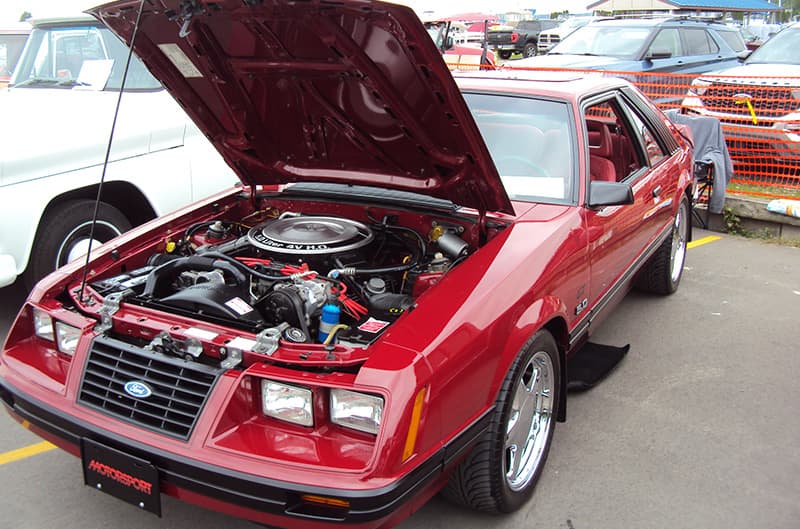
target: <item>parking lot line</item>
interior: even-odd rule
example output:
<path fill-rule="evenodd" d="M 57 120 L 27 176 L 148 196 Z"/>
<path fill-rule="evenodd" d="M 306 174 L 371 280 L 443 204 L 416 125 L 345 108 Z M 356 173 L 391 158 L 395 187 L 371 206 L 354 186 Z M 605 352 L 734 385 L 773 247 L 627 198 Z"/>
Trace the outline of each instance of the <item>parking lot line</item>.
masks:
<path fill-rule="evenodd" d="M 0 465 L 1 465 L 36 455 L 56 448 L 56 446 L 46 441 L 43 441 L 38 443 L 0 454 Z"/>
<path fill-rule="evenodd" d="M 687 248 L 690 249 L 710 243 L 722 238 L 718 236 L 708 236 L 697 240 L 689 242 L 687 245 Z"/>

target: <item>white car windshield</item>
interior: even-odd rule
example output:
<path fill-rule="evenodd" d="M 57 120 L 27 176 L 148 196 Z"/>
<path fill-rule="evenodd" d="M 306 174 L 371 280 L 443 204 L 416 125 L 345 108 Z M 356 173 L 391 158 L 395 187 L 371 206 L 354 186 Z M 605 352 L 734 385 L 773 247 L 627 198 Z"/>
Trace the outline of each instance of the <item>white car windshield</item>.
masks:
<path fill-rule="evenodd" d="M 643 47 L 647 38 L 651 34 L 652 28 L 638 28 L 614 26 L 590 26 L 580 28 L 572 33 L 551 50 L 549 54 L 565 54 L 611 56 L 626 59 L 634 59 L 638 57 L 640 51 Z"/>
<path fill-rule="evenodd" d="M 794 26 L 784 30 L 772 37 L 753 52 L 751 56 L 746 60 L 746 64 L 789 64 L 800 65 L 800 35 L 800 26 Z"/>
<path fill-rule="evenodd" d="M 95 89 L 100 90 L 120 90 L 128 51 L 121 41 L 107 29 L 91 25 L 77 25 L 33 29 L 10 84 L 16 87 L 47 87 Z M 131 61 L 126 82 L 126 90 L 151 90 L 160 89 L 161 85 L 149 72 L 140 60 L 134 56 Z"/>

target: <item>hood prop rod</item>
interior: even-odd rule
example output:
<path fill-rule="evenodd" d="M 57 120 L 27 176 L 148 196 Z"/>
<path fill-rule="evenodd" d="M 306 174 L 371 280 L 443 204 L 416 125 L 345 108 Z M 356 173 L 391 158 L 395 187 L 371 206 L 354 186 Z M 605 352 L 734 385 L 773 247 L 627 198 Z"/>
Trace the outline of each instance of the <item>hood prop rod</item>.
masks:
<path fill-rule="evenodd" d="M 84 292 L 86 285 L 92 246 L 104 181 L 106 176 L 114 134 L 123 94 L 125 89 L 128 72 L 133 53 L 133 45 L 138 32 L 140 20 L 142 15 L 145 0 L 141 0 L 129 45 L 129 49 L 122 78 L 107 146 L 100 180 L 97 191 L 90 230 L 86 256 L 78 299 L 81 302 L 85 302 L 84 297 Z"/>

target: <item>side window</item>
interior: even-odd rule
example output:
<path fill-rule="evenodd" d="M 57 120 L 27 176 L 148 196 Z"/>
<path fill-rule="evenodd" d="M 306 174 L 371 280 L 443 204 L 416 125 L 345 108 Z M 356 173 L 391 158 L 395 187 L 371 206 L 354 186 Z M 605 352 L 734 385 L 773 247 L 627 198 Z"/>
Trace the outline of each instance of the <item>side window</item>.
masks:
<path fill-rule="evenodd" d="M 636 134 L 640 136 L 646 152 L 647 157 L 651 166 L 656 164 L 660 160 L 666 156 L 665 152 L 656 140 L 656 136 L 649 126 L 644 123 L 635 112 L 631 111 L 632 124 Z"/>
<path fill-rule="evenodd" d="M 684 42 L 685 55 L 704 55 L 717 53 L 720 49 L 705 29 L 699 28 L 681 28 Z"/>
<path fill-rule="evenodd" d="M 746 49 L 746 45 L 743 36 L 739 30 L 734 31 L 724 30 L 717 30 L 718 35 L 735 51 L 738 52 L 744 51 Z"/>
<path fill-rule="evenodd" d="M 627 122 L 617 99 L 609 100 L 589 106 L 584 110 L 584 119 L 586 126 L 589 155 L 589 172 L 591 180 L 602 181 L 623 181 L 635 173 L 645 165 L 634 140 L 633 129 Z"/>
<path fill-rule="evenodd" d="M 683 55 L 681 48 L 680 37 L 676 28 L 666 28 L 660 30 L 649 47 L 649 52 L 655 54 L 660 54 L 666 51 L 669 52 L 671 57 L 677 57 Z"/>

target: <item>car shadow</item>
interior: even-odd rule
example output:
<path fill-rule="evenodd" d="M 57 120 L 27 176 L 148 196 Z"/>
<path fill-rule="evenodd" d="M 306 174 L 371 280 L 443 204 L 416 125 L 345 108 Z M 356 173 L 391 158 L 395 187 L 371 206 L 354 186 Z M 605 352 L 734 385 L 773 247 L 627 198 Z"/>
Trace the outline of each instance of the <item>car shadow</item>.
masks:
<path fill-rule="evenodd" d="M 0 343 L 4 342 L 9 329 L 19 311 L 28 295 L 28 291 L 23 282 L 20 278 L 13 284 L 6 287 L 0 288 Z"/>

